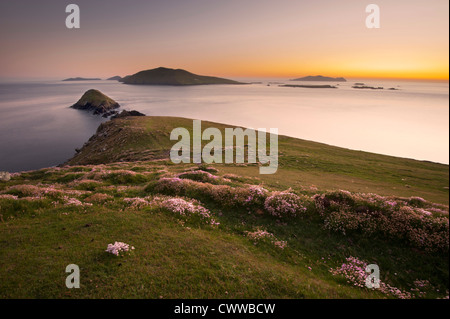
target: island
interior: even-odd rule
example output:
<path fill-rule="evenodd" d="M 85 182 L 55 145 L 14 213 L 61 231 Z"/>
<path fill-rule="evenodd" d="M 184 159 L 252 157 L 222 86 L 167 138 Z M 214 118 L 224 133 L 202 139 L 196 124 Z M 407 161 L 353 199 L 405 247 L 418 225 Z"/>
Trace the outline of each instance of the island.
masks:
<path fill-rule="evenodd" d="M 114 81 L 119 81 L 123 78 L 120 76 L 114 76 L 107 79 L 108 80 L 112 80 L 110 81 L 116 80 Z"/>
<path fill-rule="evenodd" d="M 357 89 L 364 89 L 381 90 L 385 88 L 383 87 L 377 87 L 362 85 L 356 85 L 352 86 L 352 88 Z"/>
<path fill-rule="evenodd" d="M 68 78 L 61 81 L 86 81 L 101 80 L 101 78 L 88 78 L 77 77 L 73 78 Z"/>
<path fill-rule="evenodd" d="M 118 103 L 98 90 L 90 89 L 84 93 L 82 97 L 78 100 L 79 101 L 70 107 L 72 108 L 81 110 L 94 111 L 94 115 L 105 115 L 105 117 L 117 114 L 114 110 L 120 107 L 119 103 Z"/>
<path fill-rule="evenodd" d="M 124 77 L 119 81 L 127 84 L 150 85 L 171 85 L 175 86 L 196 85 L 228 84 L 247 84 L 236 81 L 217 77 L 197 75 L 182 69 L 173 69 L 162 67 L 143 71 L 141 71 L 135 74 Z"/>
<path fill-rule="evenodd" d="M 386 88 L 382 87 L 378 87 L 363 85 L 356 85 L 356 84 L 351 88 L 358 89 L 362 89 L 379 90 L 383 90 Z M 391 88 L 386 89 L 388 90 L 398 90 L 397 88 L 391 87 Z"/>
<path fill-rule="evenodd" d="M 334 77 L 328 77 L 320 75 L 316 75 L 318 76 L 309 76 L 293 79 L 290 81 L 316 81 L 321 82 L 319 81 L 326 82 L 344 82 L 348 81 L 344 78 L 342 77 L 332 78 Z"/>
<path fill-rule="evenodd" d="M 292 85 L 286 84 L 284 85 L 279 85 L 279 87 L 289 87 L 306 88 L 337 88 L 336 86 L 328 85 Z"/>

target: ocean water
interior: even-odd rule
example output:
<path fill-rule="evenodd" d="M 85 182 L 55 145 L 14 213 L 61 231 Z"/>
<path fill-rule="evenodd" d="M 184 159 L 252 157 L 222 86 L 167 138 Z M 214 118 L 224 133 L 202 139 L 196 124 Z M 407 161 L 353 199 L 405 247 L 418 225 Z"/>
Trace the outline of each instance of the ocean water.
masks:
<path fill-rule="evenodd" d="M 14 172 L 59 165 L 75 154 L 75 148 L 81 147 L 97 129 L 98 125 L 107 119 L 68 107 L 77 101 L 86 90 L 93 88 L 97 89 L 119 102 L 124 110 L 134 109 L 149 115 L 179 116 L 255 128 L 278 128 L 280 134 L 352 149 L 449 164 L 449 82 L 385 81 L 354 79 L 338 84 L 338 89 L 319 89 L 280 87 L 276 83 L 268 86 L 269 82 L 292 84 L 331 84 L 327 83 L 311 83 L 291 82 L 287 79 L 236 79 L 241 81 L 262 82 L 248 85 L 220 85 L 177 87 L 169 86 L 139 86 L 127 85 L 114 81 L 65 82 L 57 81 L 37 81 L 0 83 L 0 170 Z M 395 87 L 399 90 L 368 90 L 350 88 L 356 81 L 371 86 Z"/>

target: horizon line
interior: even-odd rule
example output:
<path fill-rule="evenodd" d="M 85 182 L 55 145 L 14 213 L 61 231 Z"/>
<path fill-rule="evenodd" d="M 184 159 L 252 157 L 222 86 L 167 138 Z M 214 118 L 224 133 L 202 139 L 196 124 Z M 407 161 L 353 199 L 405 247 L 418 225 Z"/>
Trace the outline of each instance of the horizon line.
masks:
<path fill-rule="evenodd" d="M 271 78 L 288 79 L 290 80 L 296 78 L 310 76 L 316 76 L 320 75 L 328 77 L 341 77 L 345 79 L 362 79 L 385 80 L 422 81 L 449 82 L 449 77 L 445 78 L 414 77 L 397 77 L 369 76 L 348 76 L 342 75 L 336 76 L 332 75 L 328 75 L 325 73 L 318 74 L 298 75 L 287 76 L 279 75 L 220 75 L 222 74 L 206 75 L 209 76 L 232 78 L 260 78 L 258 79 Z M 30 80 L 34 81 L 41 80 L 63 80 L 69 78 L 74 78 L 78 77 L 85 78 L 100 78 L 101 80 L 105 80 L 110 77 L 117 76 L 117 75 L 97 76 L 99 75 L 81 75 L 59 76 L 41 76 L 43 77 L 35 76 L 0 76 L 0 81 L 16 80 Z M 122 77 L 134 74 L 136 73 L 131 73 L 126 75 L 118 75 Z M 203 73 L 198 75 L 204 75 Z"/>

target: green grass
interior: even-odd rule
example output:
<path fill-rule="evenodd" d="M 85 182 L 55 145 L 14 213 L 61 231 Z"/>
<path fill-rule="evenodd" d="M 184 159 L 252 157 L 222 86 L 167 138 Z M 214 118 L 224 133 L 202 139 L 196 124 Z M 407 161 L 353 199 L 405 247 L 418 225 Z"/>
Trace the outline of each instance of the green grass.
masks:
<path fill-rule="evenodd" d="M 233 226 L 237 216 L 224 218 L 224 224 L 219 230 L 191 225 L 191 229 L 181 226 L 176 219 L 160 211 L 142 210 L 119 211 L 119 204 L 113 203 L 106 207 L 99 205 L 87 208 L 48 208 L 44 210 L 34 210 L 34 206 L 29 207 L 34 213 L 17 214 L 0 225 L 2 229 L 0 240 L 2 247 L 0 254 L 0 297 L 5 298 L 157 298 L 262 298 L 322 298 L 369 297 L 375 294 L 342 286 L 323 270 L 317 273 L 308 271 L 303 264 L 314 265 L 315 254 L 306 258 L 293 251 L 285 253 L 263 245 L 256 246 L 242 235 L 240 229 Z M 68 290 L 65 286 L 65 266 L 73 262 L 81 267 L 81 289 Z M 134 245 L 137 249 L 130 255 L 121 258 L 105 253 L 106 245 L 115 241 L 123 241 Z"/>

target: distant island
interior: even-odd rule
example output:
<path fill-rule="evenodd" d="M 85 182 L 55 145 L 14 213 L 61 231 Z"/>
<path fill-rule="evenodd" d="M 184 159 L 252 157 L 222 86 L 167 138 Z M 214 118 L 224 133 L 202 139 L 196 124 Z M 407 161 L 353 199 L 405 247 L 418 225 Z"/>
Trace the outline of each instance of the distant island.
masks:
<path fill-rule="evenodd" d="M 291 85 L 285 84 L 287 85 L 279 85 L 279 87 L 290 87 L 307 88 L 337 88 L 336 86 L 328 85 Z"/>
<path fill-rule="evenodd" d="M 154 69 L 142 71 L 132 75 L 124 77 L 119 81 L 128 84 L 151 85 L 172 85 L 176 86 L 193 85 L 229 84 L 247 84 L 231 80 L 222 78 L 207 76 L 197 75 L 181 69 L 173 69 L 161 67 Z"/>
<path fill-rule="evenodd" d="M 113 110 L 120 107 L 119 103 L 118 103 L 98 90 L 91 89 L 86 91 L 80 99 L 75 104 L 70 107 L 72 108 L 81 110 L 94 111 L 94 115 L 106 115 L 104 116 L 116 115 L 118 112 Z"/>
<path fill-rule="evenodd" d="M 292 79 L 291 81 L 324 81 L 333 82 L 344 82 L 348 81 L 344 78 L 342 77 L 332 78 L 334 77 L 327 77 L 319 75 L 315 76 L 308 76 L 300 78 Z"/>
<path fill-rule="evenodd" d="M 362 85 L 355 85 L 353 86 L 352 87 L 352 88 L 357 89 L 366 89 L 377 90 L 381 90 L 385 88 L 383 87 L 377 87 Z"/>
<path fill-rule="evenodd" d="M 98 80 L 102 80 L 99 78 L 88 78 L 77 77 L 73 78 L 68 78 L 61 81 L 87 81 Z"/>
<path fill-rule="evenodd" d="M 123 78 L 120 76 L 114 76 L 107 79 L 108 80 L 112 80 L 119 81 Z"/>
<path fill-rule="evenodd" d="M 386 88 L 382 87 L 377 87 L 362 85 L 355 85 L 353 86 L 352 87 L 352 88 L 357 89 L 363 89 L 378 90 L 382 90 Z M 392 88 L 388 88 L 387 90 L 399 90 L 396 88 L 390 87 Z"/>

